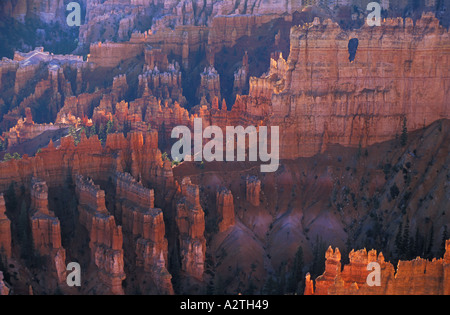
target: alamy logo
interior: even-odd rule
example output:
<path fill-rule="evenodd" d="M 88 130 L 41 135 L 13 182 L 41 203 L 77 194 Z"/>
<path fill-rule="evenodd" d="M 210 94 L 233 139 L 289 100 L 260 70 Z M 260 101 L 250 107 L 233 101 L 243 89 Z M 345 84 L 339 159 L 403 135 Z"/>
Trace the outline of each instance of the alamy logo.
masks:
<path fill-rule="evenodd" d="M 76 26 L 81 26 L 81 7 L 79 3 L 75 2 L 71 2 L 66 6 L 67 11 L 71 11 L 68 15 L 66 21 L 69 27 Z"/>
<path fill-rule="evenodd" d="M 375 2 L 369 2 L 367 6 L 367 11 L 372 11 L 368 14 L 367 19 L 367 25 L 372 27 L 373 26 L 381 26 L 381 6 L 379 3 Z"/>
<path fill-rule="evenodd" d="M 275 172 L 279 166 L 279 126 L 274 126 L 270 127 L 270 154 L 268 148 L 268 127 L 264 126 L 255 127 L 250 125 L 245 130 L 242 126 L 232 127 L 227 125 L 225 139 L 221 128 L 213 125 L 206 127 L 203 131 L 201 118 L 194 118 L 194 161 L 201 162 L 204 160 L 208 162 L 217 161 L 227 161 L 229 162 L 246 160 L 246 149 L 248 146 L 248 153 L 249 161 L 255 162 L 258 161 L 258 156 L 261 162 L 269 162 L 269 164 L 261 165 L 261 172 Z M 173 161 L 191 161 L 192 146 L 191 131 L 187 126 L 177 126 L 172 131 L 171 137 L 181 139 L 172 146 L 171 154 Z M 203 139 L 212 139 L 208 142 L 203 148 Z M 224 156 L 224 142 L 225 140 L 226 151 Z M 249 140 L 247 147 L 246 143 L 247 135 Z M 235 146 L 237 150 L 237 154 L 235 154 Z M 235 141 L 237 137 L 237 144 Z"/>
<path fill-rule="evenodd" d="M 372 287 L 377 286 L 377 287 L 381 286 L 381 268 L 378 262 L 372 262 L 368 264 L 367 269 L 369 271 L 371 271 L 367 277 L 366 281 L 369 287 Z"/>
<path fill-rule="evenodd" d="M 81 269 L 80 264 L 75 262 L 72 262 L 67 265 L 66 271 L 72 271 L 67 275 L 66 282 L 69 287 L 80 287 L 81 285 Z"/>

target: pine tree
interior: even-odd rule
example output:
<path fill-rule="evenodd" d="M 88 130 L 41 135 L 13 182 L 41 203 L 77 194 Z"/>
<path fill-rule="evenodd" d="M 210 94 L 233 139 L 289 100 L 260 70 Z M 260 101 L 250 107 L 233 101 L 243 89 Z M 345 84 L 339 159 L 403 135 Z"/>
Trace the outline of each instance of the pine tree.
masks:
<path fill-rule="evenodd" d="M 402 241 L 402 253 L 403 259 L 408 259 L 409 257 L 409 240 L 410 242 L 409 233 L 409 218 L 406 219 L 406 224 L 403 232 Z"/>
<path fill-rule="evenodd" d="M 440 251 L 439 256 L 442 257 L 444 256 L 446 249 L 445 244 L 446 246 L 446 242 L 448 239 L 447 227 L 445 224 L 444 229 L 442 235 L 442 239 Z"/>
<path fill-rule="evenodd" d="M 106 135 L 110 134 L 114 132 L 114 124 L 112 120 L 110 120 L 107 122 L 106 129 Z"/>
<path fill-rule="evenodd" d="M 401 138 L 401 145 L 404 146 L 407 144 L 408 137 L 407 120 L 406 115 L 403 119 L 403 124 Z"/>
<path fill-rule="evenodd" d="M 93 135 L 97 135 L 96 125 L 94 124 L 93 124 L 90 130 L 90 137 L 95 136 Z"/>
<path fill-rule="evenodd" d="M 403 240 L 402 236 L 403 228 L 403 222 L 400 222 L 400 223 L 397 234 L 395 239 L 395 243 L 397 258 L 400 258 L 402 254 L 402 250 Z"/>
<path fill-rule="evenodd" d="M 417 226 L 416 231 L 414 245 L 414 250 L 415 254 L 421 256 L 423 255 L 422 251 L 422 247 L 420 245 L 420 236 L 419 229 Z"/>
<path fill-rule="evenodd" d="M 428 244 L 426 252 L 426 258 L 431 259 L 433 257 L 432 250 L 434 242 L 434 225 L 432 225 L 430 233 L 429 243 Z"/>
<path fill-rule="evenodd" d="M 296 253 L 293 265 L 293 269 L 292 274 L 289 280 L 288 289 L 289 292 L 294 293 L 296 292 L 298 288 L 299 282 L 303 280 L 303 274 L 304 260 L 303 249 L 300 245 Z"/>
<path fill-rule="evenodd" d="M 106 130 L 105 125 L 101 123 L 99 127 L 98 135 L 100 140 L 102 143 L 103 145 L 106 141 Z"/>

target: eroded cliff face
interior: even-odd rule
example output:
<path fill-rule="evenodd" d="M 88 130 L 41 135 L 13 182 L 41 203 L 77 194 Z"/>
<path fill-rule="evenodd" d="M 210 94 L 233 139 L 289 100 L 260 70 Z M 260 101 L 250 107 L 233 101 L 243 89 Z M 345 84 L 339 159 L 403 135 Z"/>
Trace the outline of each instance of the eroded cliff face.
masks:
<path fill-rule="evenodd" d="M 341 256 L 338 249 L 334 250 L 330 247 L 326 252 L 325 273 L 316 279 L 314 289 L 314 281 L 310 279 L 310 274 L 306 276 L 305 294 L 308 295 L 314 294 L 319 295 L 443 295 L 448 295 L 450 293 L 449 264 L 450 240 L 446 241 L 444 258 L 429 260 L 423 259 L 419 257 L 410 261 L 399 261 L 396 270 L 391 263 L 386 262 L 382 253 L 377 254 L 375 250 L 368 251 L 366 250 L 352 251 L 349 255 L 350 263 L 341 270 Z M 368 281 L 369 275 L 376 269 L 368 268 L 370 263 L 377 263 L 380 267 L 380 283 L 376 285 L 369 285 Z"/>
<path fill-rule="evenodd" d="M 215 52 L 242 42 L 242 38 L 255 39 L 278 15 L 243 15 L 221 16 L 218 6 L 227 14 L 235 12 L 227 3 L 165 2 L 163 7 L 170 15 L 154 22 L 152 29 L 126 37 L 137 21 L 125 16 L 119 27 L 120 43 L 94 43 L 87 63 L 76 57 L 51 55 L 39 50 L 0 62 L 0 79 L 6 100 L 19 106 L 4 116 L 5 126 L 14 126 L 8 134 L 11 144 L 18 148 L 49 131 L 71 127 L 86 129 L 77 136 L 79 143 L 72 136 L 53 141 L 36 156 L 0 163 L 0 191 L 9 193 L 8 216 L 19 212 L 12 201 L 11 190 L 23 199 L 36 192 L 30 185 L 33 176 L 42 179 L 48 187 L 48 198 L 34 198 L 40 209 L 56 210 L 51 222 L 60 221 L 60 233 L 68 258 L 79 258 L 88 272 L 81 293 L 192 293 L 188 283 L 193 280 L 196 292 L 205 292 L 210 282 L 227 283 L 222 293 L 250 293 L 253 285 L 262 292 L 268 277 L 284 278 L 299 246 L 303 246 L 306 261 L 311 262 L 318 235 L 327 244 L 342 247 L 348 240 L 356 248 L 369 243 L 392 257 L 396 246 L 391 242 L 405 216 L 412 218 L 411 229 L 419 230 L 419 247 L 423 247 L 430 233 L 441 234 L 449 221 L 449 214 L 442 211 L 448 205 L 448 121 L 438 119 L 449 118 L 448 97 L 448 73 L 449 35 L 432 16 L 426 15 L 413 25 L 410 20 L 386 20 L 381 27 L 346 31 L 327 20 L 292 28 L 290 57 L 274 51 L 266 75 L 248 78 L 253 56 L 243 53 L 235 58 L 243 63 L 234 75 L 236 98 L 229 112 L 220 86 L 224 82 L 218 66 L 223 60 L 215 60 Z M 172 163 L 161 151 L 170 152 L 172 128 L 181 125 L 192 127 L 196 117 L 202 118 L 203 126 L 280 126 L 282 163 L 276 173 L 260 174 L 258 163 Z M 324 293 L 339 279 L 333 292 L 340 293 L 364 287 L 364 264 L 375 259 L 391 273 L 381 254 L 352 252 L 350 267 L 341 271 L 340 252 L 328 251 L 326 272 L 314 287 L 307 277 L 306 292 Z M 90 43 L 98 29 L 110 15 L 141 13 L 123 8 L 130 5 L 128 1 L 90 2 L 88 32 L 81 30 L 85 43 Z M 441 279 L 445 267 L 420 260 L 401 270 L 418 277 L 425 268 Z M 37 123 L 35 103 L 48 99 L 55 125 Z M 59 242 L 49 226 L 37 221 L 45 236 L 36 235 L 33 239 L 46 250 Z M 17 225 L 17 217 L 3 218 L 0 204 L 0 245 L 8 248 L 8 220 Z M 251 8 L 242 7 L 243 1 L 236 3 L 238 13 L 257 12 L 267 3 L 284 12 L 284 3 L 256 2 Z M 196 79 L 188 75 L 205 53 L 209 67 Z M 117 132 L 99 137 L 88 132 L 109 122 Z M 348 43 L 353 38 L 359 39 L 354 62 L 349 61 Z M 408 130 L 408 142 L 402 147 L 394 135 L 402 133 L 404 121 Z M 79 176 L 92 179 L 87 190 L 76 188 Z M 197 92 L 202 96 L 198 105 L 187 100 L 183 94 Z M 134 1 L 130 6 L 154 5 L 160 1 Z M 48 293 L 42 284 L 32 282 L 36 293 Z M 23 245 L 13 242 L 11 252 L 18 252 Z M 26 276 L 15 289 L 22 294 Z M 219 16 L 213 19 L 206 18 L 209 9 Z M 435 284 L 432 280 L 429 292 L 440 292 Z M 396 283 L 398 292 L 407 292 L 408 288 Z M 70 205 L 69 215 L 59 209 Z M 90 247 L 90 252 L 85 256 L 82 249 Z M 188 91 L 184 82 L 192 80 Z M 279 32 L 274 41 L 281 42 Z M 76 189 L 79 195 L 71 200 Z"/>
<path fill-rule="evenodd" d="M 179 233 L 179 241 L 182 270 L 192 276 L 199 280 L 203 280 L 206 248 L 206 240 L 204 235 L 205 229 L 205 217 L 204 212 L 200 204 L 200 195 L 198 186 L 192 184 L 189 178 L 184 178 L 181 184 L 181 198 L 177 205 L 176 220 Z"/>
<path fill-rule="evenodd" d="M 449 34 L 432 15 L 425 15 L 414 24 L 411 19 L 388 19 L 378 28 L 365 27 L 352 31 L 343 31 L 337 24 L 327 20 L 320 22 L 317 18 L 313 24 L 291 28 L 291 47 L 288 59 L 272 60 L 269 75 L 258 79 L 250 79 L 250 94 L 246 101 L 244 111 L 265 117 L 270 116 L 268 125 L 279 125 L 281 132 L 281 154 L 283 158 L 294 158 L 300 156 L 311 156 L 326 149 L 329 144 L 337 143 L 347 146 L 363 146 L 390 139 L 393 135 L 401 133 L 402 123 L 405 118 L 408 130 L 418 129 L 438 119 L 449 117 L 449 105 L 447 101 L 449 75 L 446 56 L 450 48 Z M 348 41 L 357 38 L 359 43 L 354 61 L 349 61 Z M 268 107 L 256 106 L 258 97 L 271 99 Z"/>
<path fill-rule="evenodd" d="M 109 288 L 112 294 L 123 294 L 122 282 L 126 277 L 124 270 L 124 263 L 122 227 L 116 225 L 114 217 L 107 210 L 105 204 L 105 192 L 95 185 L 92 180 L 85 179 L 79 175 L 76 180 L 76 192 L 79 203 L 79 208 L 80 222 L 88 231 L 90 235 L 89 247 L 91 252 L 92 262 L 98 267 L 98 276 L 100 281 Z"/>
<path fill-rule="evenodd" d="M 128 173 L 116 173 L 116 202 L 115 215 L 123 218 L 121 221 L 124 228 L 124 233 L 128 235 L 130 242 L 136 241 L 131 247 L 135 249 L 137 267 L 143 267 L 145 272 L 149 273 L 156 285 L 158 294 L 174 294 L 171 279 L 172 277 L 167 269 L 168 255 L 168 242 L 165 236 L 165 225 L 162 210 L 154 207 L 154 191 L 146 188 L 139 183 Z"/>
<path fill-rule="evenodd" d="M 30 210 L 31 216 L 31 229 L 33 241 L 33 248 L 42 256 L 46 256 L 50 258 L 51 264 L 56 273 L 59 283 L 64 283 L 66 279 L 66 252 L 61 243 L 61 232 L 60 223 L 57 217 L 48 208 L 48 188 L 45 182 L 33 177 L 31 184 L 31 206 Z"/>

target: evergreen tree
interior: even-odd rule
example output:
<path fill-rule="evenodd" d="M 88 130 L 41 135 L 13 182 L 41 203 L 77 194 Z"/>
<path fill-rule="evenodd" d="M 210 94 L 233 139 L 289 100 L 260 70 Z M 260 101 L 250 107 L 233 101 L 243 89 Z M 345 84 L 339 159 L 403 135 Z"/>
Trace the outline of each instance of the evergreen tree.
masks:
<path fill-rule="evenodd" d="M 106 125 L 106 135 L 110 134 L 114 132 L 114 124 L 112 120 L 109 120 Z"/>
<path fill-rule="evenodd" d="M 102 122 L 99 127 L 99 129 L 98 133 L 99 139 L 102 143 L 103 145 L 106 141 L 106 128 L 104 124 Z"/>
<path fill-rule="evenodd" d="M 89 137 L 91 137 L 95 135 L 97 135 L 96 125 L 94 123 L 90 129 L 90 133 Z"/>
<path fill-rule="evenodd" d="M 277 287 L 276 283 L 273 279 L 272 276 L 269 276 L 268 280 L 267 280 L 263 289 L 263 293 L 267 295 L 272 295 L 276 294 L 276 287 Z"/>
<path fill-rule="evenodd" d="M 414 243 L 414 253 L 419 256 L 423 256 L 422 247 L 420 244 L 420 234 L 419 229 L 417 226 L 416 231 Z"/>
<path fill-rule="evenodd" d="M 446 242 L 448 239 L 447 227 L 445 224 L 444 229 L 442 235 L 442 239 L 440 251 L 439 256 L 442 257 L 444 256 L 446 248 L 445 249 Z"/>
<path fill-rule="evenodd" d="M 402 240 L 402 249 L 401 247 L 402 253 L 402 258 L 405 259 L 409 259 L 409 243 L 410 239 L 409 234 L 409 219 L 407 216 L 406 223 L 403 233 Z"/>
<path fill-rule="evenodd" d="M 406 115 L 403 119 L 403 124 L 401 138 L 401 145 L 404 146 L 407 144 L 408 136 L 407 124 L 407 120 Z"/>
<path fill-rule="evenodd" d="M 293 265 L 293 269 L 288 285 L 288 291 L 292 293 L 298 292 L 297 291 L 299 284 L 303 279 L 304 258 L 303 249 L 300 245 L 296 253 Z"/>
<path fill-rule="evenodd" d="M 6 153 L 3 158 L 4 161 L 9 161 L 13 159 L 13 157 L 10 153 Z"/>
<path fill-rule="evenodd" d="M 432 250 L 434 242 L 434 225 L 432 225 L 430 233 L 429 241 L 426 252 L 426 258 L 431 259 L 433 258 Z"/>
<path fill-rule="evenodd" d="M 395 243 L 397 258 L 400 258 L 402 254 L 403 236 L 402 238 L 403 228 L 403 222 L 400 222 L 400 223 L 397 234 L 395 239 Z"/>

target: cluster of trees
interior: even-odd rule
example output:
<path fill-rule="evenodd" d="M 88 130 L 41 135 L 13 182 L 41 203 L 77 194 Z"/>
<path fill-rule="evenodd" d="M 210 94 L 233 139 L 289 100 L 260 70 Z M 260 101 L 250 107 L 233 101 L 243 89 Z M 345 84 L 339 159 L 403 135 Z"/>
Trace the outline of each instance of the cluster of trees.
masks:
<path fill-rule="evenodd" d="M 89 139 L 92 136 L 97 135 L 102 144 L 106 143 L 107 135 L 115 132 L 114 122 L 110 119 L 106 124 L 102 123 L 87 128 L 83 126 L 78 130 L 73 126 L 69 126 L 69 135 L 73 137 L 76 146 L 80 141 L 81 137 L 81 133 L 84 132 Z"/>
<path fill-rule="evenodd" d="M 410 222 L 408 217 L 405 223 L 406 224 L 400 223 L 395 240 L 396 258 L 400 260 L 410 260 L 415 258 L 418 256 L 428 259 L 432 259 L 436 257 L 442 257 L 445 253 L 445 243 L 448 238 L 447 226 L 444 226 L 441 242 L 437 253 L 433 252 L 433 248 L 435 244 L 434 226 L 432 224 L 428 233 L 424 237 L 420 232 L 418 227 L 413 237 L 410 231 Z"/>
<path fill-rule="evenodd" d="M 0 137 L 0 151 L 3 151 L 7 149 L 7 141 L 6 137 L 3 141 Z"/>
<path fill-rule="evenodd" d="M 16 152 L 11 155 L 10 153 L 6 153 L 3 158 L 4 161 L 9 161 L 13 159 L 20 160 L 22 158 L 19 153 Z"/>

